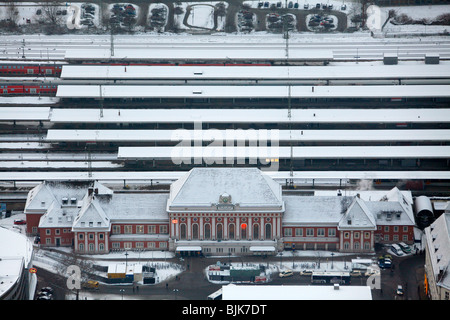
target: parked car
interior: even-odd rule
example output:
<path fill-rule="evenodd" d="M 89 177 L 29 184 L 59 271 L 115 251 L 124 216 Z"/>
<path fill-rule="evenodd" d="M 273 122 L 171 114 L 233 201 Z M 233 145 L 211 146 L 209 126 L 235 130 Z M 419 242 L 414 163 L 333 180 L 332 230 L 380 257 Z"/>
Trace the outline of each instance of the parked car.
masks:
<path fill-rule="evenodd" d="M 380 268 L 384 269 L 393 267 L 392 266 L 392 261 L 389 259 L 380 259 L 378 263 L 380 267 Z"/>
<path fill-rule="evenodd" d="M 411 253 L 411 249 L 408 245 L 403 242 L 400 242 L 398 245 L 405 254 Z"/>
<path fill-rule="evenodd" d="M 304 271 L 300 271 L 300 275 L 312 275 L 313 271 L 311 270 L 302 270 Z"/>
<path fill-rule="evenodd" d="M 306 10 L 309 9 L 309 4 L 305 3 L 304 6 L 305 11 Z"/>
<path fill-rule="evenodd" d="M 403 252 L 399 245 L 395 244 L 393 244 L 392 246 L 391 244 L 390 250 L 395 254 L 398 256 L 403 256 Z"/>
<path fill-rule="evenodd" d="M 344 3 L 341 7 L 342 12 L 343 11 L 347 9 L 345 8 L 347 8 L 345 4 Z"/>
<path fill-rule="evenodd" d="M 372 268 L 368 268 L 364 274 L 364 275 L 368 277 L 375 274 L 380 274 L 380 270 L 378 269 Z"/>
<path fill-rule="evenodd" d="M 397 289 L 396 291 L 397 295 L 402 296 L 404 295 L 403 287 L 400 285 L 399 286 L 398 284 Z"/>
<path fill-rule="evenodd" d="M 361 271 L 357 270 L 353 270 L 350 272 L 350 276 L 357 277 L 359 277 L 363 275 Z"/>
<path fill-rule="evenodd" d="M 292 270 L 286 270 L 284 271 L 283 271 L 279 273 L 279 277 L 281 277 L 281 278 L 293 276 L 293 274 Z"/>
<path fill-rule="evenodd" d="M 15 225 L 25 225 L 26 223 L 26 221 L 22 219 L 15 219 L 14 222 Z"/>
<path fill-rule="evenodd" d="M 97 281 L 91 280 L 89 280 L 83 284 L 83 288 L 87 289 L 91 289 L 98 290 L 99 288 L 99 282 Z"/>

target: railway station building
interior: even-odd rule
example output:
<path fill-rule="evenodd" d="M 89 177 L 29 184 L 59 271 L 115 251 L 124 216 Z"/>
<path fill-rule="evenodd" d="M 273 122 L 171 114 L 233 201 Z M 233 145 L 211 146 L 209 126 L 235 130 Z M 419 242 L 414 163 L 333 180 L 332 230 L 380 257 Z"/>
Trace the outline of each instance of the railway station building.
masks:
<path fill-rule="evenodd" d="M 401 191 L 395 188 L 373 198 L 364 196 L 343 194 L 303 196 L 283 193 L 281 185 L 258 168 L 194 168 L 171 184 L 169 193 L 153 193 L 113 191 L 97 181 L 72 183 L 54 182 L 43 182 L 29 192 L 25 209 L 27 220 L 27 234 L 40 235 L 40 245 L 51 247 L 65 246 L 74 248 L 75 252 L 91 254 L 106 253 L 117 250 L 167 250 L 183 255 L 270 255 L 286 249 L 305 250 L 325 250 L 356 253 L 374 252 L 376 243 L 388 244 L 402 241 L 412 244 L 414 240 L 413 230 L 415 223 L 410 192 Z"/>

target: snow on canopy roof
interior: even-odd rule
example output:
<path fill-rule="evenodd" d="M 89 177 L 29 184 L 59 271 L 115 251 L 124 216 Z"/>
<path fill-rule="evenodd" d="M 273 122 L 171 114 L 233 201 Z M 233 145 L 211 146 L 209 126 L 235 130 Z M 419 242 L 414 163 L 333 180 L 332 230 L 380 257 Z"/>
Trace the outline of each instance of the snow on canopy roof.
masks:
<path fill-rule="evenodd" d="M 248 46 L 244 48 L 228 48 L 224 47 L 218 48 L 214 48 L 202 47 L 201 50 L 190 50 L 166 47 L 161 48 L 155 47 L 148 49 L 133 48 L 132 50 L 128 49 L 115 48 L 113 56 L 110 49 L 92 49 L 88 50 L 82 49 L 68 49 L 65 53 L 65 60 L 114 60 L 127 61 L 131 60 L 135 61 L 139 60 L 154 61 L 166 61 L 179 60 L 183 61 L 196 60 L 209 61 L 214 60 L 229 61 L 238 60 L 252 61 L 271 60 L 286 60 L 286 52 L 284 47 L 276 48 L 264 48 Z M 289 60 L 294 61 L 316 61 L 333 60 L 333 50 L 323 49 L 289 48 Z"/>
<path fill-rule="evenodd" d="M 229 158 L 236 159 L 259 159 L 264 160 L 268 158 L 284 159 L 288 159 L 292 157 L 296 159 L 355 159 L 359 158 L 368 159 L 421 158 L 450 158 L 450 146 L 312 146 L 292 147 L 292 153 L 290 147 L 278 147 L 274 146 L 266 147 L 217 147 L 213 146 L 201 147 L 188 147 L 177 146 L 173 147 L 119 147 L 118 155 L 117 159 L 170 159 L 179 163 L 193 159 L 222 160 Z"/>
<path fill-rule="evenodd" d="M 287 141 L 291 140 L 296 141 L 413 141 L 417 140 L 422 141 L 443 141 L 450 140 L 450 130 L 423 130 L 419 129 L 407 130 L 342 130 L 257 130 L 246 131 L 240 130 L 188 130 L 184 129 L 168 130 L 81 130 L 49 129 L 47 133 L 46 141 L 119 141 L 162 141 L 201 140 L 205 141 L 230 140 L 236 141 L 249 140 L 257 140 L 263 137 L 270 139 L 278 139 L 281 141 Z"/>
<path fill-rule="evenodd" d="M 385 85 L 361 86 L 291 86 L 291 91 L 288 86 L 234 86 L 230 85 L 226 86 L 207 86 L 203 85 L 193 86 L 188 85 L 184 86 L 157 85 L 153 86 L 149 85 L 59 85 L 56 96 L 62 98 L 261 98 L 285 98 L 289 97 L 296 98 L 405 98 L 421 98 L 430 97 L 434 98 L 450 96 L 450 85 L 405 85 L 401 86 Z"/>
<path fill-rule="evenodd" d="M 333 285 L 322 286 L 304 285 L 306 286 L 296 285 L 227 285 L 222 287 L 222 299 L 225 300 L 307 300 L 372 300 L 371 290 L 369 286 L 339 286 L 338 291 Z"/>
<path fill-rule="evenodd" d="M 254 206 L 259 207 L 271 207 L 280 210 L 283 206 L 280 184 L 276 182 L 256 168 L 194 168 L 180 179 L 172 184 L 169 199 L 167 206 L 168 210 L 174 210 L 178 207 L 195 206 L 206 206 L 211 208 L 211 205 L 219 203 L 220 196 L 225 192 L 231 195 L 231 204 L 239 204 L 239 207 Z M 237 185 L 236 181 L 241 181 Z"/>
<path fill-rule="evenodd" d="M 91 65 L 66 65 L 62 67 L 61 79 L 186 79 L 299 79 L 380 79 L 419 78 L 448 78 L 450 74 L 450 65 L 423 65 L 412 66 L 408 65 L 385 65 L 369 66 L 365 65 L 335 66 L 256 66 L 234 66 L 230 67 L 216 66 L 145 66 L 129 65 L 125 66 Z"/>
<path fill-rule="evenodd" d="M 289 118 L 287 109 L 104 109 L 102 118 L 99 110 L 91 109 L 61 109 L 57 108 L 52 110 L 51 117 L 51 122 L 75 123 L 187 123 L 195 122 L 210 123 L 285 123 L 289 122 L 296 123 L 347 123 L 351 122 L 366 123 L 428 123 L 436 123 L 450 122 L 450 109 L 322 109 L 293 109 Z"/>
<path fill-rule="evenodd" d="M 50 116 L 50 107 L 2 107 L 0 114 L 0 120 L 11 121 L 18 120 L 16 121 L 25 120 L 40 120 L 44 121 L 49 120 Z"/>

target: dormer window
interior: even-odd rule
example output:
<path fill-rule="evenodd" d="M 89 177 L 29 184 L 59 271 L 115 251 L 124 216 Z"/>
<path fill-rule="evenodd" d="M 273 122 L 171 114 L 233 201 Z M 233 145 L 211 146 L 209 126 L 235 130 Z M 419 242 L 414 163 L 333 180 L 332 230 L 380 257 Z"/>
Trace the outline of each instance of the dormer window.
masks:
<path fill-rule="evenodd" d="M 65 198 L 62 198 L 62 205 L 68 205 L 68 203 L 69 199 L 67 197 L 63 197 Z"/>
<path fill-rule="evenodd" d="M 75 198 L 71 198 L 70 201 L 71 206 L 72 205 L 76 205 L 77 203 L 77 199 Z"/>

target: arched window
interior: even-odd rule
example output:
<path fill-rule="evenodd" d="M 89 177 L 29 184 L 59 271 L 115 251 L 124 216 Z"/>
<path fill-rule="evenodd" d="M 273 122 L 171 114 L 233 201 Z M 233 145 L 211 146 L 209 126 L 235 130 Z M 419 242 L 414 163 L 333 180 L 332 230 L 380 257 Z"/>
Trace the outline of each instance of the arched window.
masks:
<path fill-rule="evenodd" d="M 269 223 L 268 222 L 265 226 L 265 239 L 268 240 L 272 238 L 272 225 Z"/>
<path fill-rule="evenodd" d="M 99 245 L 99 251 L 104 251 L 105 250 L 104 245 L 105 244 L 101 243 Z"/>
<path fill-rule="evenodd" d="M 95 244 L 91 243 L 89 245 L 89 251 L 92 252 L 94 251 L 94 245 Z"/>
<path fill-rule="evenodd" d="M 81 243 L 79 245 L 79 250 L 80 252 L 84 252 L 84 245 L 85 244 Z"/>
<path fill-rule="evenodd" d="M 259 238 L 259 224 L 253 224 L 253 238 L 254 240 L 258 240 Z"/>
<path fill-rule="evenodd" d="M 229 224 L 228 230 L 229 232 L 227 233 L 229 233 L 228 237 L 230 240 L 234 240 L 235 238 L 235 225 L 233 224 Z"/>
<path fill-rule="evenodd" d="M 181 224 L 180 227 L 180 240 L 186 240 L 187 235 L 186 230 L 186 224 Z"/>
<path fill-rule="evenodd" d="M 247 237 L 247 225 L 246 223 L 242 223 L 241 226 L 241 239 L 245 240 Z"/>
<path fill-rule="evenodd" d="M 348 250 L 350 246 L 349 242 L 344 242 L 344 249 L 347 250 Z"/>
<path fill-rule="evenodd" d="M 199 239 L 199 227 L 197 223 L 196 223 L 192 225 L 192 239 L 197 240 Z"/>
<path fill-rule="evenodd" d="M 209 223 L 204 225 L 204 239 L 206 240 L 210 240 L 211 238 L 211 226 Z"/>
<path fill-rule="evenodd" d="M 358 241 L 354 243 L 354 248 L 355 250 L 359 250 L 360 248 L 360 244 Z"/>
<path fill-rule="evenodd" d="M 371 246 L 370 247 L 370 242 L 364 242 L 364 250 L 370 250 Z"/>
<path fill-rule="evenodd" d="M 223 225 L 221 224 L 217 224 L 217 231 L 216 236 L 217 240 L 222 240 L 223 238 Z"/>

